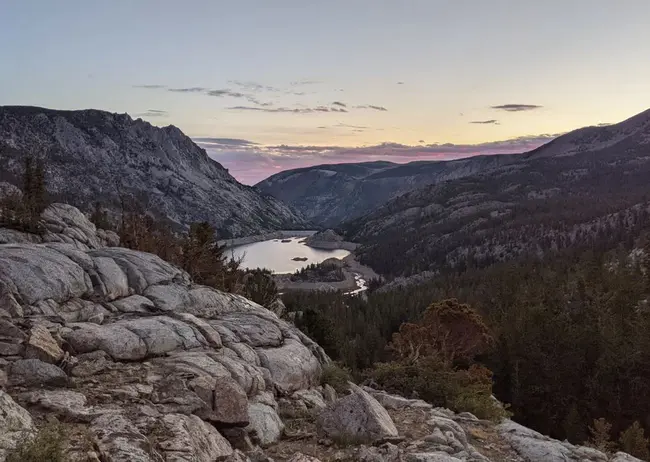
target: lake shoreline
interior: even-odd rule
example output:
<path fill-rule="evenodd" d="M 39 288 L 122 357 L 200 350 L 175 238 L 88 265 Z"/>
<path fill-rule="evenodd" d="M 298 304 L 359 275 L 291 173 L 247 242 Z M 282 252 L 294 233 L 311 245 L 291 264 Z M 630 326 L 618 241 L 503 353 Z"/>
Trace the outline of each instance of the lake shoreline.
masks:
<path fill-rule="evenodd" d="M 280 291 L 293 290 L 327 290 L 358 293 L 366 290 L 368 281 L 380 277 L 373 269 L 360 263 L 354 253 L 358 245 L 344 240 L 330 230 L 323 232 L 299 230 L 299 231 L 286 230 L 239 238 L 219 241 L 220 245 L 224 246 L 227 252 L 231 252 L 233 258 L 245 258 L 242 266 L 251 265 L 250 267 L 267 267 L 272 271 L 274 280 Z M 330 258 L 339 260 L 344 276 L 344 280 L 331 282 L 314 280 L 308 281 L 291 281 L 291 276 L 297 270 L 310 264 L 317 264 Z M 292 265 L 287 265 L 289 259 L 293 263 L 300 263 L 291 269 Z M 331 256 L 322 257 L 322 253 L 331 253 Z M 267 254 L 269 247 L 272 251 Z"/>

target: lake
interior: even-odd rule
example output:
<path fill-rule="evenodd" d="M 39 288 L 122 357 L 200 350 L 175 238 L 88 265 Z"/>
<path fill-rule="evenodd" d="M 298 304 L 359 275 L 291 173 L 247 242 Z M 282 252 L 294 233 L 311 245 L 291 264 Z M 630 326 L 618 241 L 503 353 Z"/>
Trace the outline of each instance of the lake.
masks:
<path fill-rule="evenodd" d="M 226 250 L 226 255 L 238 258 L 243 258 L 242 266 L 249 268 L 266 268 L 277 274 L 292 273 L 310 264 L 319 263 L 329 258 L 337 258 L 341 259 L 349 255 L 349 251 L 341 249 L 331 250 L 326 250 L 311 248 L 300 242 L 306 237 L 286 237 L 282 239 L 272 239 L 234 247 Z M 293 261 L 293 257 L 306 257 L 307 261 Z M 281 242 L 287 239 L 291 242 Z"/>

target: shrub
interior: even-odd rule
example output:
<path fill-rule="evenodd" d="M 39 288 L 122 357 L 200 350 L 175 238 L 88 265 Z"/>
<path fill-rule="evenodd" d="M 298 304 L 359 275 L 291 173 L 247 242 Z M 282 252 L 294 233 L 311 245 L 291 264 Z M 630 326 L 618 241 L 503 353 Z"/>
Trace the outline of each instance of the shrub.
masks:
<path fill-rule="evenodd" d="M 604 453 L 610 453 L 614 451 L 615 447 L 615 443 L 611 441 L 610 434 L 612 425 L 604 418 L 597 419 L 594 419 L 593 424 L 589 429 L 591 436 L 587 444 L 592 447 Z"/>
<path fill-rule="evenodd" d="M 479 314 L 467 305 L 459 303 L 455 298 L 431 304 L 425 311 L 420 322 L 416 323 L 405 323 L 400 326 L 399 332 L 394 334 L 390 347 L 401 358 L 413 361 L 423 356 L 438 355 L 449 367 L 456 362 L 467 362 L 479 354 L 484 353 L 493 342 L 488 329 Z"/>
<path fill-rule="evenodd" d="M 62 424 L 58 423 L 49 424 L 39 430 L 36 436 L 32 438 L 26 438 L 20 442 L 18 446 L 7 454 L 6 462 L 65 462 L 64 449 L 67 440 Z"/>
<path fill-rule="evenodd" d="M 371 378 L 387 391 L 409 397 L 416 396 L 436 406 L 449 408 L 456 412 L 471 412 L 481 419 L 500 420 L 509 415 L 492 396 L 492 372 L 481 366 L 473 366 L 466 370 L 454 370 L 447 367 L 441 359 L 434 357 L 427 357 L 414 362 L 408 362 L 404 361 L 378 364 L 369 374 Z"/>
<path fill-rule="evenodd" d="M 331 386 L 340 394 L 346 392 L 348 388 L 348 382 L 353 381 L 350 372 L 346 369 L 335 363 L 331 363 L 323 367 L 321 378 L 321 385 L 327 384 Z"/>
<path fill-rule="evenodd" d="M 644 430 L 640 425 L 638 421 L 635 421 L 629 428 L 622 432 L 619 440 L 621 448 L 621 450 L 635 457 L 645 460 L 650 460 L 650 452 L 648 449 L 648 440 L 644 435 Z"/>

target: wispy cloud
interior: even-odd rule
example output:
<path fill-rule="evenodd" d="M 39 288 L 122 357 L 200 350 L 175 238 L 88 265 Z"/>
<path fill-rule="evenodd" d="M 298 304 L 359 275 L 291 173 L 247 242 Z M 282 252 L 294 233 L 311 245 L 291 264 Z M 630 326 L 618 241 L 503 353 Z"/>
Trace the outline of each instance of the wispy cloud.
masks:
<path fill-rule="evenodd" d="M 188 93 L 202 93 L 206 91 L 207 91 L 207 89 L 203 87 L 190 87 L 186 88 L 170 88 L 167 90 L 171 92 Z"/>
<path fill-rule="evenodd" d="M 166 117 L 168 116 L 168 112 L 163 110 L 160 110 L 150 109 L 144 112 L 135 114 L 136 116 L 141 117 Z"/>
<path fill-rule="evenodd" d="M 372 105 L 357 105 L 359 106 L 355 106 L 355 108 L 360 109 L 370 109 L 378 111 L 387 111 L 387 109 L 386 108 L 382 106 Z"/>
<path fill-rule="evenodd" d="M 221 97 L 229 97 L 242 98 L 246 97 L 246 95 L 242 93 L 233 91 L 228 89 L 221 89 L 217 90 L 210 90 L 205 93 L 210 96 Z"/>
<path fill-rule="evenodd" d="M 133 85 L 134 88 L 154 89 L 162 89 L 167 87 L 165 85 L 147 84 L 145 85 Z"/>
<path fill-rule="evenodd" d="M 319 164 L 336 163 L 348 163 L 381 160 L 387 160 L 399 163 L 427 160 L 455 160 L 479 155 L 514 154 L 527 152 L 551 140 L 561 134 L 544 134 L 519 137 L 500 141 L 470 145 L 466 144 L 438 143 L 414 146 L 391 142 L 386 142 L 372 146 L 356 147 L 349 147 L 333 145 L 321 146 L 278 145 L 274 146 L 231 145 L 222 147 L 203 145 L 210 156 L 224 165 L 239 180 L 248 184 L 254 184 L 271 175 L 283 170 Z M 423 139 L 418 143 L 424 143 Z"/>
<path fill-rule="evenodd" d="M 501 110 L 509 112 L 517 112 L 535 110 L 544 107 L 540 105 L 526 104 L 502 104 L 504 105 L 491 106 L 491 108 L 497 110 Z"/>
<path fill-rule="evenodd" d="M 331 104 L 333 105 L 342 107 L 346 107 L 348 106 L 344 103 L 339 101 L 335 101 Z"/>
<path fill-rule="evenodd" d="M 402 85 L 405 83 L 402 81 L 397 82 L 398 85 Z"/>
<path fill-rule="evenodd" d="M 279 107 L 275 108 L 263 107 L 241 106 L 228 107 L 227 110 L 240 111 L 254 111 L 270 113 L 289 113 L 300 114 L 323 113 L 332 112 L 345 113 L 349 112 L 344 108 L 331 107 L 323 106 L 318 106 L 309 108 L 295 108 Z"/>
<path fill-rule="evenodd" d="M 473 124 L 488 124 L 499 125 L 499 124 L 498 120 L 492 119 L 488 120 L 478 121 L 471 121 L 468 123 Z"/>
<path fill-rule="evenodd" d="M 300 86 L 311 85 L 320 84 L 323 82 L 319 80 L 303 79 L 300 80 L 294 81 L 289 84 L 292 86 Z"/>
<path fill-rule="evenodd" d="M 243 147 L 258 146 L 259 144 L 255 142 L 243 139 L 231 138 L 198 137 L 192 139 L 200 145 L 204 145 L 212 147 Z"/>
<path fill-rule="evenodd" d="M 260 92 L 264 91 L 269 92 L 282 92 L 283 90 L 279 88 L 268 85 L 264 85 L 257 82 L 250 81 L 230 80 L 229 83 L 233 85 L 237 86 L 245 90 L 255 92 Z"/>

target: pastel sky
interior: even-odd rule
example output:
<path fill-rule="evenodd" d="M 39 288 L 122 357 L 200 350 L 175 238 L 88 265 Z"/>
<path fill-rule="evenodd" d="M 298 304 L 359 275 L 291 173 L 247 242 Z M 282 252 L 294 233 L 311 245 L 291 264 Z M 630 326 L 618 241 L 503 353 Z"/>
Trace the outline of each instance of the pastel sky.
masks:
<path fill-rule="evenodd" d="M 34 105 L 64 109 L 96 108 L 138 116 L 156 125 L 176 124 L 242 181 L 251 184 L 279 170 L 318 163 L 384 159 L 396 161 L 455 158 L 484 153 L 518 152 L 535 147 L 555 135 L 581 126 L 620 121 L 650 107 L 650 0 L 289 0 L 59 0 L 0 0 L 0 104 Z"/>

